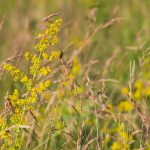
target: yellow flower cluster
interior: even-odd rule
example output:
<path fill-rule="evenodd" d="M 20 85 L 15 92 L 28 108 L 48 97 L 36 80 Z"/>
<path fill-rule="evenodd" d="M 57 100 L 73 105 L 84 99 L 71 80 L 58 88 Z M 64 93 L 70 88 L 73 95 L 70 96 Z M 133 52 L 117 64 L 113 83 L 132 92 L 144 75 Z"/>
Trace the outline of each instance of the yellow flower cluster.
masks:
<path fill-rule="evenodd" d="M 82 88 L 78 86 L 74 86 L 70 93 L 70 95 L 73 95 L 71 96 L 76 95 L 74 96 L 81 94 L 83 92 L 83 88 Z"/>
<path fill-rule="evenodd" d="M 64 82 L 61 82 L 62 89 L 58 95 L 60 95 L 57 97 L 62 97 L 63 99 L 64 95 L 69 96 L 77 96 L 82 95 L 83 92 L 84 94 L 84 87 L 77 84 L 75 80 L 79 74 L 80 69 L 80 65 L 79 61 L 77 57 L 75 57 L 72 62 L 68 72 L 65 73 L 65 77 L 63 81 Z"/>
<path fill-rule="evenodd" d="M 58 59 L 60 56 L 61 52 L 59 51 L 52 51 L 49 58 L 49 61 L 53 61 L 54 59 Z"/>
<path fill-rule="evenodd" d="M 8 132 L 4 131 L 2 131 L 0 137 L 0 139 L 5 139 L 5 143 L 1 146 L 1 150 L 7 150 L 5 149 L 10 150 L 15 150 L 13 147 L 13 139 L 12 135 Z M 12 147 L 10 147 L 11 144 Z"/>
<path fill-rule="evenodd" d="M 112 147 L 111 145 L 111 150 L 121 150 L 123 148 L 121 144 L 118 142 L 113 142 Z"/>
<path fill-rule="evenodd" d="M 150 95 L 150 85 L 148 84 L 143 80 L 137 80 L 134 85 L 132 96 L 134 99 L 138 100 L 142 100 L 142 98 L 149 97 Z M 122 88 L 121 93 L 127 95 L 129 94 L 129 90 L 126 86 L 125 88 Z"/>
<path fill-rule="evenodd" d="M 125 100 L 127 101 L 121 101 L 118 106 L 119 112 L 128 112 L 132 110 L 133 110 L 133 106 L 129 100 Z"/>
<path fill-rule="evenodd" d="M 141 81 L 143 80 L 137 80 L 135 84 L 135 91 L 133 95 L 135 98 L 136 99 L 141 100 L 142 98 L 150 96 L 150 85 L 146 84 L 147 83 L 143 81 L 145 80 Z"/>
<path fill-rule="evenodd" d="M 51 73 L 51 70 L 49 66 L 45 67 L 43 67 L 40 69 L 41 75 L 42 73 L 45 77 L 50 71 Z"/>
<path fill-rule="evenodd" d="M 28 62 L 30 58 L 30 52 L 27 51 L 25 54 L 25 57 Z"/>
<path fill-rule="evenodd" d="M 125 124 L 123 123 L 120 124 L 119 122 L 117 129 L 116 127 L 115 131 L 116 129 L 116 133 L 117 135 L 118 133 L 117 138 L 113 143 L 111 147 L 111 150 L 119 150 L 126 149 L 130 149 L 130 145 L 128 144 L 130 140 L 131 141 L 132 140 L 132 136 L 131 136 L 126 132 L 125 128 Z"/>
<path fill-rule="evenodd" d="M 39 55 L 36 54 L 32 56 L 28 51 L 25 55 L 27 61 L 31 59 L 31 63 L 32 65 L 30 67 L 30 74 L 34 76 L 32 77 L 37 77 L 40 73 L 41 70 L 43 74 L 46 75 L 50 72 L 50 69 L 48 68 L 42 68 L 40 71 L 40 66 L 43 60 L 44 59 L 48 59 L 49 61 L 53 61 L 54 59 L 58 59 L 60 55 L 60 51 L 58 51 L 52 50 L 50 56 L 44 51 L 50 46 L 54 46 L 57 42 L 58 41 L 57 37 L 57 33 L 61 30 L 60 29 L 62 23 L 62 19 L 57 19 L 54 23 L 50 24 L 46 30 L 42 33 L 41 33 L 37 36 L 41 38 L 39 39 L 38 43 L 34 47 L 36 51 L 40 52 Z"/>
<path fill-rule="evenodd" d="M 41 60 L 37 55 L 36 53 L 32 58 L 31 60 L 31 64 L 32 64 L 30 67 L 30 74 L 34 76 L 32 77 L 35 77 L 39 75 L 39 70 L 41 62 Z"/>
<path fill-rule="evenodd" d="M 10 64 L 4 64 L 3 68 L 10 72 L 11 76 L 15 77 L 13 78 L 15 82 L 16 81 L 19 79 L 20 75 L 20 70 L 18 69 L 14 66 Z"/>
<path fill-rule="evenodd" d="M 3 68 L 8 71 L 10 72 L 11 76 L 13 76 L 13 80 L 15 81 L 19 81 L 18 80 L 24 84 L 26 86 L 27 90 L 30 90 L 33 83 L 32 84 L 32 79 L 29 79 L 27 75 L 24 74 L 26 73 L 24 73 L 18 69 L 14 66 L 10 64 L 4 64 Z"/>
<path fill-rule="evenodd" d="M 4 129 L 6 126 L 6 119 L 4 117 L 0 117 L 0 130 Z"/>
<path fill-rule="evenodd" d="M 40 94 L 43 92 L 44 92 L 44 90 L 48 88 L 50 85 L 50 80 L 45 81 L 44 83 L 40 83 L 38 86 L 38 87 L 35 88 L 35 91 Z"/>
<path fill-rule="evenodd" d="M 14 139 L 18 139 L 14 141 L 13 140 L 13 145 L 12 150 L 14 147 L 17 148 L 21 145 L 16 141 L 19 141 L 22 132 L 17 128 L 11 129 L 14 131 L 9 133 L 10 135 L 11 136 L 6 135 L 6 132 L 3 132 L 4 128 L 9 125 L 21 125 L 25 114 L 28 111 L 33 108 L 41 96 L 44 91 L 47 90 L 51 83 L 51 81 L 49 80 L 43 80 L 39 84 L 39 77 L 45 76 L 49 74 L 51 71 L 51 67 L 47 65 L 43 65 L 43 64 L 46 60 L 50 62 L 60 57 L 60 51 L 52 50 L 49 54 L 44 51 L 50 46 L 52 46 L 56 44 L 58 40 L 57 38 L 57 34 L 60 30 L 61 25 L 62 23 L 62 19 L 58 19 L 48 26 L 48 27 L 43 33 L 39 34 L 40 38 L 34 48 L 36 49 L 32 55 L 28 50 L 25 54 L 25 56 L 26 60 L 30 63 L 28 73 L 29 71 L 30 75 L 28 75 L 19 69 L 14 66 L 10 64 L 5 64 L 4 63 L 3 68 L 8 71 L 15 81 L 19 81 L 19 82 L 23 83 L 24 87 L 21 91 L 21 93 L 18 89 L 14 89 L 13 93 L 9 95 L 7 99 L 8 99 L 12 112 L 9 117 L 4 120 L 0 117 L 0 133 L 3 133 L 3 136 L 1 135 L 2 140 L 8 140 L 7 145 L 3 144 L 4 149 L 8 149 L 8 145 L 11 147 L 11 140 Z"/>
<path fill-rule="evenodd" d="M 19 109 L 21 109 L 25 110 L 26 108 L 27 105 L 28 107 L 29 103 L 31 103 L 33 102 L 28 100 L 31 99 L 30 96 L 26 98 L 20 98 L 20 95 L 18 90 L 16 89 L 14 89 L 14 91 L 12 95 L 9 95 L 9 99 L 10 103 L 12 106 L 15 112 L 19 112 Z"/>
<path fill-rule="evenodd" d="M 76 77 L 80 70 L 80 65 L 77 57 L 75 58 L 74 58 L 73 62 L 73 66 L 70 73 L 70 77 L 74 79 Z"/>
<path fill-rule="evenodd" d="M 57 36 L 57 34 L 60 30 L 61 25 L 62 23 L 62 19 L 57 19 L 54 23 L 49 25 L 49 27 L 43 32 L 45 33 L 41 33 L 37 36 L 40 37 L 40 41 L 35 45 L 35 50 L 40 51 L 38 52 L 42 52 L 46 50 L 48 46 L 52 45 L 52 46 L 56 44 L 58 40 L 56 34 Z"/>
<path fill-rule="evenodd" d="M 50 56 L 46 53 L 42 53 L 42 58 L 44 59 L 46 59 Z"/>

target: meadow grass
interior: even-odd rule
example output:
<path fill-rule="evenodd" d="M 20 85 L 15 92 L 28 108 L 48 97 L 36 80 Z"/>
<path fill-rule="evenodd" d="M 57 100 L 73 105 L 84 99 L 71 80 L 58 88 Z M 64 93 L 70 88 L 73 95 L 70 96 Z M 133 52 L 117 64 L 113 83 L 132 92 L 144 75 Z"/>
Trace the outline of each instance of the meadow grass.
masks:
<path fill-rule="evenodd" d="M 35 150 L 57 150 L 61 149 L 94 150 L 131 150 L 137 149 L 150 150 L 150 145 L 149 135 L 150 129 L 149 115 L 150 85 L 150 69 L 149 28 L 149 12 L 150 4 L 149 0 L 142 1 L 138 0 L 129 0 L 101 1 L 97 0 L 69 1 L 48 0 L 44 1 L 8 1 L 0 0 L 0 41 L 1 45 L 0 84 L 1 89 L 0 92 L 1 101 L 0 114 L 0 145 L 2 150 L 28 149 Z"/>

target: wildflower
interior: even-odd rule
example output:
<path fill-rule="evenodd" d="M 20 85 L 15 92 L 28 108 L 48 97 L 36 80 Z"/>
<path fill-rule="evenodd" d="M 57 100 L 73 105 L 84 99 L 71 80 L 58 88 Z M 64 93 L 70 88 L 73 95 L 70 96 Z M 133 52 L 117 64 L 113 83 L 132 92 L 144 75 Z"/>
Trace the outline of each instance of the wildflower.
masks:
<path fill-rule="evenodd" d="M 27 82 L 25 82 L 26 87 L 28 91 L 32 88 L 33 82 L 33 80 L 32 79 L 28 79 Z"/>
<path fill-rule="evenodd" d="M 41 59 L 36 55 L 34 55 L 31 60 L 32 65 L 30 67 L 30 74 L 34 76 L 34 77 L 38 75 L 39 74 L 39 70 L 41 62 Z"/>
<path fill-rule="evenodd" d="M 50 44 L 53 46 L 58 42 L 58 40 L 57 36 L 54 36 L 52 39 Z"/>
<path fill-rule="evenodd" d="M 132 110 L 133 108 L 132 104 L 130 103 L 132 102 L 126 101 L 121 101 L 118 106 L 119 111 L 123 112 L 124 111 L 128 112 Z"/>
<path fill-rule="evenodd" d="M 25 83 L 29 80 L 27 76 L 25 75 L 24 75 L 21 80 L 21 82 Z"/>
<path fill-rule="evenodd" d="M 48 54 L 47 53 L 43 53 L 42 56 L 45 60 L 46 59 L 48 58 Z"/>
<path fill-rule="evenodd" d="M 62 19 L 58 19 L 46 29 L 43 34 L 39 34 L 40 38 L 41 37 L 39 42 L 37 42 L 39 43 L 35 45 L 35 50 L 39 51 L 40 52 L 44 52 L 47 48 L 48 46 L 52 45 L 52 46 L 56 44 L 58 40 L 56 34 L 59 32 L 61 24 L 62 24 Z"/>
<path fill-rule="evenodd" d="M 111 147 L 111 150 L 121 150 L 122 149 L 122 145 L 118 142 L 114 142 Z"/>
<path fill-rule="evenodd" d="M 80 65 L 79 62 L 77 58 L 76 57 L 73 61 L 73 66 L 71 70 L 70 77 L 73 79 L 76 77 L 80 69 Z"/>
<path fill-rule="evenodd" d="M 142 98 L 143 94 L 142 95 L 142 90 L 136 89 L 134 93 L 133 92 L 133 96 L 136 100 L 140 100 Z"/>
<path fill-rule="evenodd" d="M 146 87 L 143 91 L 145 96 L 150 96 L 150 87 Z"/>
<path fill-rule="evenodd" d="M 121 93 L 123 94 L 127 94 L 125 95 L 129 94 L 129 89 L 126 87 L 125 87 L 121 89 Z"/>
<path fill-rule="evenodd" d="M 49 66 L 45 67 L 43 67 L 40 69 L 41 75 L 42 73 L 45 77 L 50 71 L 51 73 L 51 70 Z"/>
<path fill-rule="evenodd" d="M 10 64 L 4 64 L 3 67 L 4 69 L 10 72 L 11 76 L 14 76 L 13 80 L 14 78 L 14 81 L 17 81 L 19 79 L 20 71 L 19 69 L 18 69 L 14 66 Z"/>
<path fill-rule="evenodd" d="M 26 60 L 28 61 L 30 58 L 30 52 L 26 52 L 25 55 Z"/>
<path fill-rule="evenodd" d="M 37 88 L 36 87 L 37 93 L 41 94 L 45 89 L 43 82 L 42 84 L 41 82 Z"/>
<path fill-rule="evenodd" d="M 141 80 L 137 80 L 135 83 L 135 88 L 139 89 L 139 90 L 143 89 L 143 84 Z"/>
<path fill-rule="evenodd" d="M 54 59 L 58 59 L 60 56 L 61 52 L 59 51 L 55 51 L 53 50 L 50 55 L 49 60 L 49 61 L 53 61 Z"/>
<path fill-rule="evenodd" d="M 83 88 L 80 87 L 75 85 L 72 90 L 71 93 L 71 95 L 78 95 L 82 93 L 83 92 Z"/>
<path fill-rule="evenodd" d="M 9 64 L 5 64 L 4 63 L 3 68 L 9 71 L 12 71 L 13 70 L 13 66 Z"/>
<path fill-rule="evenodd" d="M 46 88 L 51 85 L 49 84 L 51 83 L 50 80 L 48 80 L 44 82 L 45 89 Z"/>
<path fill-rule="evenodd" d="M 1 132 L 3 128 L 4 129 L 6 126 L 6 118 L 0 117 L 0 130 Z"/>
<path fill-rule="evenodd" d="M 8 71 L 15 81 L 19 81 L 20 82 L 24 85 L 24 89 L 20 92 L 18 89 L 14 89 L 13 93 L 8 95 L 8 99 L 13 111 L 12 112 L 9 116 L 8 121 L 3 119 L 4 118 L 0 118 L 0 130 L 1 134 L 0 139 L 4 140 L 5 142 L 6 143 L 2 144 L 2 149 L 14 150 L 19 148 L 22 143 L 23 139 L 22 133 L 19 129 L 18 127 L 11 130 L 13 131 L 8 134 L 8 133 L 2 131 L 7 127 L 7 124 L 16 125 L 20 124 L 22 123 L 25 112 L 29 111 L 29 109 L 33 108 L 36 103 L 41 96 L 44 91 L 47 90 L 51 83 L 50 79 L 45 81 L 45 82 L 38 83 L 38 77 L 42 75 L 46 76 L 50 71 L 51 73 L 51 68 L 48 66 L 40 67 L 44 65 L 43 64 L 44 59 L 51 61 L 60 57 L 60 51 L 51 51 L 50 55 L 44 51 L 50 46 L 52 46 L 56 44 L 58 40 L 57 38 L 57 34 L 60 30 L 62 19 L 57 19 L 53 24 L 49 25 L 47 29 L 42 33 L 38 34 L 39 39 L 37 43 L 34 47 L 36 51 L 32 56 L 30 52 L 26 52 L 25 55 L 26 60 L 31 62 L 30 63 L 29 72 L 30 72 L 30 76 L 27 75 L 22 71 L 14 66 L 10 64 L 5 64 L 4 63 L 3 68 Z M 22 91 L 25 92 L 23 96 L 21 93 Z"/>

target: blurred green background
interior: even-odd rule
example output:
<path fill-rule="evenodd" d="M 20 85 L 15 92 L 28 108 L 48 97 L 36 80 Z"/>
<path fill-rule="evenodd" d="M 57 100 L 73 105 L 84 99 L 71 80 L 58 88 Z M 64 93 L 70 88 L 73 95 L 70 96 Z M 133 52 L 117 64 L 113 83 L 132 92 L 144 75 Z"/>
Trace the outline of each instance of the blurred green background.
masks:
<path fill-rule="evenodd" d="M 101 62 L 93 66 L 92 70 L 93 77 L 100 75 L 103 69 L 105 62 L 112 56 L 114 51 L 118 48 L 119 52 L 115 55 L 119 55 L 119 59 L 115 59 L 110 70 L 108 70 L 109 74 L 107 75 L 115 78 L 119 78 L 123 81 L 125 80 L 128 73 L 129 66 L 129 62 L 131 58 L 135 58 L 144 48 L 149 46 L 150 21 L 149 16 L 150 1 L 148 0 L 141 1 L 141 0 L 82 0 L 77 0 L 73 1 L 69 0 L 31 0 L 33 1 L 27 0 L 0 0 L 0 59 L 2 62 L 5 59 L 18 53 L 23 49 L 30 49 L 33 42 L 33 38 L 40 25 L 40 21 L 46 16 L 57 12 L 61 14 L 64 20 L 64 28 L 61 35 L 59 47 L 64 50 L 68 54 L 64 57 L 69 57 L 78 47 L 77 45 L 83 42 L 87 37 L 93 33 L 95 28 L 102 23 L 104 23 L 110 19 L 117 17 L 121 17 L 124 19 L 118 22 L 117 22 L 105 29 L 97 32 L 89 44 L 85 46 L 79 57 L 81 58 L 81 63 L 86 63 L 92 59 L 97 59 Z M 120 73 L 124 75 L 125 76 L 120 76 Z M 121 65 L 125 65 L 125 67 L 121 67 Z"/>

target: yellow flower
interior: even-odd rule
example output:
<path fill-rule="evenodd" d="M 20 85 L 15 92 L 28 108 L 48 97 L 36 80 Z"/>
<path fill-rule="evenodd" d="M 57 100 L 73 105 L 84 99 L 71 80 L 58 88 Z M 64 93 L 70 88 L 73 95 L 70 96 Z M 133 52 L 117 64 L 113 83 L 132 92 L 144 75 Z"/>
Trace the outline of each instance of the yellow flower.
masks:
<path fill-rule="evenodd" d="M 30 67 L 30 74 L 34 76 L 34 77 L 38 75 L 39 73 L 39 68 L 41 63 L 41 59 L 36 55 L 34 55 L 31 60 L 32 65 Z"/>
<path fill-rule="evenodd" d="M 141 80 L 137 80 L 135 83 L 135 87 L 140 90 L 141 89 L 143 89 L 143 84 Z"/>
<path fill-rule="evenodd" d="M 129 89 L 126 87 L 125 87 L 121 89 L 121 93 L 124 94 L 129 94 Z"/>
<path fill-rule="evenodd" d="M 47 53 L 43 53 L 42 56 L 45 60 L 46 59 L 48 58 L 48 54 Z"/>
<path fill-rule="evenodd" d="M 37 89 L 37 92 L 41 94 L 45 89 L 44 84 L 42 83 L 40 83 Z"/>
<path fill-rule="evenodd" d="M 46 87 L 50 86 L 51 81 L 49 80 L 45 81 L 44 84 L 45 88 L 48 88 Z"/>
<path fill-rule="evenodd" d="M 118 106 L 119 111 L 123 112 L 124 111 L 128 112 L 132 110 L 133 108 L 132 103 L 131 105 L 131 101 L 130 103 L 128 99 L 127 101 L 121 101 Z"/>
<path fill-rule="evenodd" d="M 76 77 L 80 70 L 80 65 L 78 59 L 79 58 L 74 58 L 73 62 L 73 66 L 71 70 L 70 77 L 73 79 Z"/>
<path fill-rule="evenodd" d="M 17 89 L 14 89 L 14 91 L 13 95 L 19 96 L 19 93 Z"/>
<path fill-rule="evenodd" d="M 123 147 L 122 147 L 121 143 L 117 142 L 114 142 L 111 147 L 111 150 L 122 150 Z"/>
<path fill-rule="evenodd" d="M 55 35 L 51 41 L 51 45 L 55 45 L 58 41 L 57 35 L 56 37 Z"/>
<path fill-rule="evenodd" d="M 140 100 L 141 99 L 143 95 L 142 94 L 142 90 L 137 89 L 133 94 L 133 96 L 136 100 Z"/>
<path fill-rule="evenodd" d="M 28 81 L 28 77 L 25 75 L 21 78 L 21 82 L 22 82 L 24 83 Z"/>
<path fill-rule="evenodd" d="M 34 105 L 37 101 L 48 88 L 51 84 L 50 80 L 47 80 L 38 84 L 38 80 L 40 75 L 47 75 L 50 71 L 51 73 L 51 67 L 47 66 L 42 67 L 46 59 L 51 61 L 60 57 L 60 51 L 51 51 L 50 57 L 45 51 L 48 47 L 56 44 L 58 40 L 57 35 L 57 34 L 60 30 L 61 25 L 62 23 L 62 19 L 58 19 L 48 26 L 48 28 L 41 33 L 38 34 L 38 39 L 37 44 L 33 48 L 37 51 L 32 54 L 30 52 L 26 52 L 25 55 L 24 55 L 27 61 L 30 61 L 30 66 L 28 71 L 30 72 L 31 77 L 26 75 L 25 73 L 14 66 L 10 64 L 5 64 L 4 63 L 3 68 L 9 72 L 15 81 L 23 82 L 22 83 L 24 88 L 21 91 L 21 93 L 18 89 L 14 89 L 13 93 L 8 95 L 8 97 L 9 103 L 12 108 L 12 112 L 7 116 L 5 121 L 3 118 L 0 118 L 0 134 L 1 132 L 0 138 L 2 149 L 9 149 L 14 150 L 19 148 L 22 144 L 22 133 L 20 129 L 18 127 L 11 129 L 13 131 L 9 132 L 3 132 L 3 129 L 8 128 L 8 125 L 16 125 L 20 124 L 20 126 L 23 122 L 23 118 L 25 113 L 36 105 Z M 80 88 L 78 91 L 80 92 Z M 2 143 L 4 140 L 4 144 Z"/>
<path fill-rule="evenodd" d="M 28 61 L 30 58 L 30 52 L 26 52 L 25 55 L 26 60 Z"/>
<path fill-rule="evenodd" d="M 53 50 L 50 55 L 49 60 L 50 61 L 55 60 L 53 59 L 58 59 L 59 58 L 61 53 L 59 52 L 61 51 L 57 51 Z"/>
<path fill-rule="evenodd" d="M 48 46 L 53 45 L 55 45 L 57 42 L 58 41 L 57 36 L 56 36 L 60 29 L 62 23 L 62 19 L 57 19 L 53 24 L 49 24 L 51 25 L 45 30 L 43 34 L 39 34 L 40 39 L 39 41 L 35 46 L 35 50 L 40 51 L 38 52 L 42 52 L 46 50 Z"/>
<path fill-rule="evenodd" d="M 0 131 L 6 127 L 6 118 L 2 117 L 0 117 Z"/>
<path fill-rule="evenodd" d="M 12 66 L 9 64 L 5 64 L 4 63 L 3 68 L 9 71 L 12 71 L 13 70 L 13 66 Z"/>
<path fill-rule="evenodd" d="M 43 82 L 39 84 L 37 88 L 36 87 L 36 92 L 40 94 L 45 90 L 46 90 L 49 85 L 50 87 L 50 80 L 45 81 L 43 84 Z"/>
<path fill-rule="evenodd" d="M 150 87 L 146 87 L 143 92 L 144 92 L 145 97 L 146 96 L 150 96 Z"/>
<path fill-rule="evenodd" d="M 51 73 L 51 70 L 49 66 L 45 67 L 43 67 L 40 69 L 40 73 L 44 75 L 45 77 L 50 71 Z"/>
<path fill-rule="evenodd" d="M 18 69 L 14 66 L 10 64 L 4 64 L 3 67 L 4 69 L 10 72 L 11 76 L 14 76 L 13 80 L 16 81 L 19 79 L 20 73 L 21 73 L 19 69 Z"/>
<path fill-rule="evenodd" d="M 28 79 L 28 80 L 25 84 L 27 88 L 27 90 L 31 90 L 31 88 L 33 84 L 33 80 L 32 79 Z"/>

